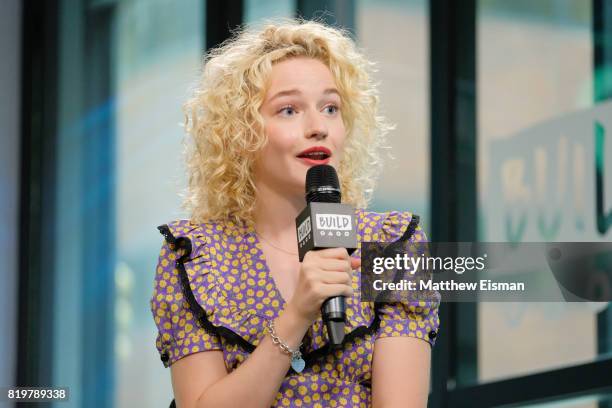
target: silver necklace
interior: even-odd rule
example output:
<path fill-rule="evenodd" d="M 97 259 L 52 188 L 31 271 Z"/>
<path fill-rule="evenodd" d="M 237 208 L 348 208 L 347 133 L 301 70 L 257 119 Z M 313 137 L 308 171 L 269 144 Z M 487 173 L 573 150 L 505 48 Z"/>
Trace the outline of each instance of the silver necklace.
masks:
<path fill-rule="evenodd" d="M 271 246 L 276 249 L 290 255 L 296 256 L 299 254 L 297 253 L 291 252 L 277 246 L 268 240 L 262 235 L 255 230 L 256 233 L 258 237 L 262 239 Z"/>

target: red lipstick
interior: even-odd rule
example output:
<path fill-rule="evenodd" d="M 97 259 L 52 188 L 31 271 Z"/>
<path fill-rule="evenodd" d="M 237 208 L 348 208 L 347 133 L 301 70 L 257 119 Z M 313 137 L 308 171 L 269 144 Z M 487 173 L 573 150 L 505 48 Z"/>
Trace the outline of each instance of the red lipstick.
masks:
<path fill-rule="evenodd" d="M 314 146 L 303 151 L 296 156 L 305 163 L 309 165 L 313 165 L 328 164 L 329 161 L 332 154 L 330 149 L 322 146 Z"/>

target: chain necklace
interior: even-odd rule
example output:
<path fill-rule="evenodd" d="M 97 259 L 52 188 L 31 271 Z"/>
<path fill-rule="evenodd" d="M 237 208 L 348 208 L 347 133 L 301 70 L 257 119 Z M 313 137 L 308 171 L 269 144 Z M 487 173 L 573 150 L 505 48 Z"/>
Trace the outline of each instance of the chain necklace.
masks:
<path fill-rule="evenodd" d="M 268 240 L 262 235 L 255 230 L 256 233 L 258 237 L 274 248 L 287 254 L 295 256 L 298 256 L 298 253 L 288 251 L 284 249 L 277 246 Z"/>

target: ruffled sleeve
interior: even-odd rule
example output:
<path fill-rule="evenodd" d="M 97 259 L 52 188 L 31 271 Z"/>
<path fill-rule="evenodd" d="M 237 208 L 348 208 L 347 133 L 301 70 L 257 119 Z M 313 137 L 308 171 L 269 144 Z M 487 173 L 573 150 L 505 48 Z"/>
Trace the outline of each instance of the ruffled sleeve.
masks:
<path fill-rule="evenodd" d="M 434 292 L 424 301 L 408 301 L 384 303 L 379 309 L 380 326 L 375 334 L 375 339 L 387 337 L 405 336 L 418 338 L 427 341 L 433 348 L 438 334 L 439 322 L 438 312 L 440 301 L 440 292 Z M 412 213 L 393 211 L 387 214 L 382 226 L 382 240 L 388 242 L 394 242 L 402 237 L 410 226 L 412 220 L 416 224 L 417 218 Z M 420 242 L 427 242 L 427 238 L 421 226 L 417 224 L 410 238 L 403 247 L 409 255 L 415 251 L 414 244 Z"/>
<path fill-rule="evenodd" d="M 151 310 L 158 330 L 156 346 L 164 366 L 168 367 L 183 357 L 197 352 L 222 349 L 220 339 L 217 335 L 205 330 L 198 324 L 197 317 L 190 308 L 181 288 L 181 281 L 177 267 L 177 258 L 181 256 L 174 242 L 169 242 L 167 237 L 163 243 L 159 256 L 155 277 L 153 294 L 150 303 Z M 180 227 L 177 223 L 175 226 Z"/>

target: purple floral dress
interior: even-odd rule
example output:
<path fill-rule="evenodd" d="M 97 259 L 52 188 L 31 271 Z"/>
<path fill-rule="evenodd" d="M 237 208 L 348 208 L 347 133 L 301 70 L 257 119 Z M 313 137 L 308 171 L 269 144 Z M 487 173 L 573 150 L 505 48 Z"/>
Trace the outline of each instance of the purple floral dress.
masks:
<path fill-rule="evenodd" d="M 160 254 L 150 306 L 158 329 L 156 345 L 165 368 L 189 354 L 210 350 L 222 350 L 228 371 L 234 370 L 244 362 L 266 334 L 265 321 L 278 316 L 286 305 L 270 273 L 258 239 L 253 227 L 228 221 L 194 224 L 187 220 L 179 220 L 159 227 L 165 238 Z M 360 302 L 360 274 L 357 270 L 353 275 L 354 297 L 346 299 L 347 316 L 345 341 L 342 348 L 335 351 L 327 349 L 322 319 L 315 320 L 305 335 L 301 350 L 307 364 L 300 374 L 290 368 L 278 392 L 273 407 L 371 407 L 372 356 L 376 339 L 393 336 L 413 336 L 434 345 L 439 325 L 438 308 L 440 300 L 405 303 L 386 303 Z M 358 209 L 355 214 L 358 224 L 358 248 L 352 256 L 360 257 L 362 241 L 393 242 L 411 228 L 410 242 L 424 242 L 427 238 L 418 223 L 418 217 L 409 212 L 376 213 Z"/>

